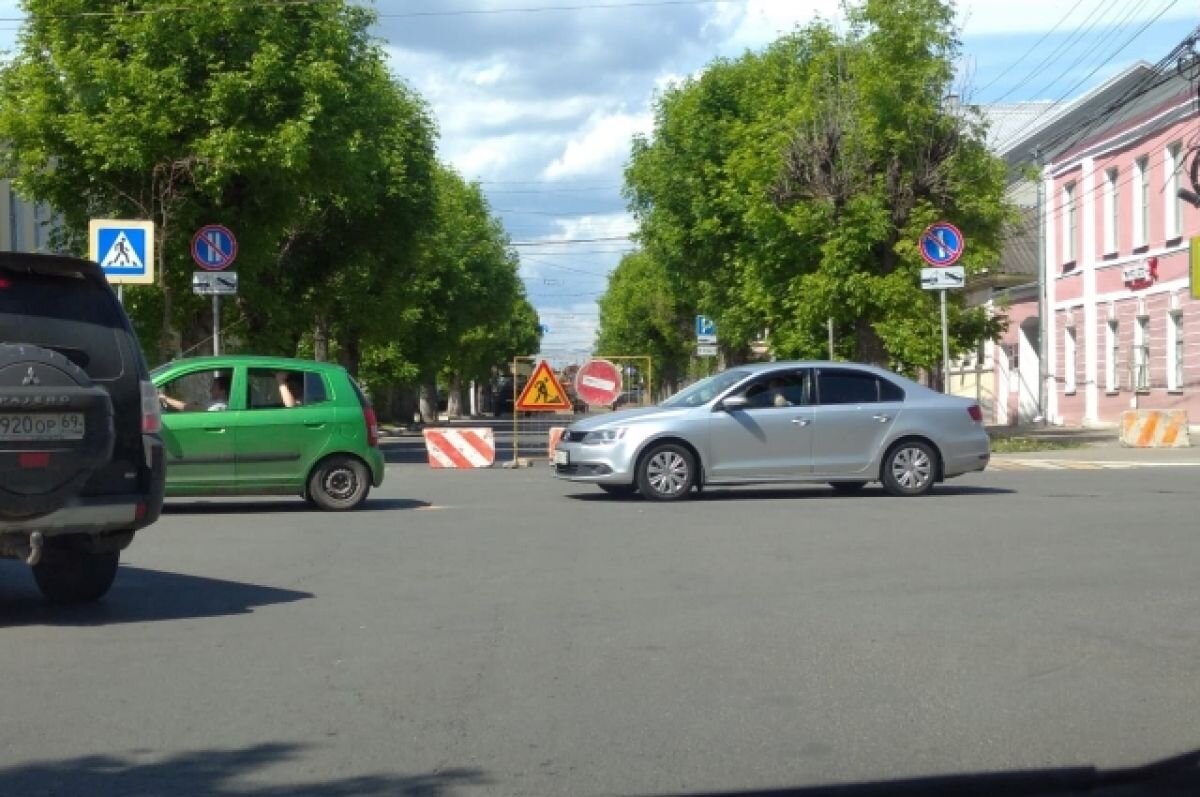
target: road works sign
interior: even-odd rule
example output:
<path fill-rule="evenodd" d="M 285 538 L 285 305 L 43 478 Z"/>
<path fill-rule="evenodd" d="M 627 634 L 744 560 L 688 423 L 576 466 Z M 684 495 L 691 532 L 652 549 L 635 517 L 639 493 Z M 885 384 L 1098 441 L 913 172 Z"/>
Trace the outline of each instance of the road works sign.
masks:
<path fill-rule="evenodd" d="M 542 360 L 538 364 L 516 402 L 516 409 L 522 411 L 558 411 L 571 409 L 572 405 L 565 391 L 546 361 Z"/>
<path fill-rule="evenodd" d="M 109 283 L 116 285 L 127 284 L 154 284 L 154 224 L 150 221 L 94 219 L 89 221 L 89 258 L 100 264 Z"/>

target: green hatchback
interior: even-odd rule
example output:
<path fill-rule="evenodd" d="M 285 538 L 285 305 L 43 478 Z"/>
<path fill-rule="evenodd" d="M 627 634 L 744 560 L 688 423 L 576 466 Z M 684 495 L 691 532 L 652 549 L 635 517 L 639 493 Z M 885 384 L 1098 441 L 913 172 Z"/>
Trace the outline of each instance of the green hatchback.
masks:
<path fill-rule="evenodd" d="M 325 511 L 353 509 L 365 500 L 371 487 L 383 483 L 385 469 L 376 417 L 368 399 L 344 368 L 335 364 L 296 359 L 252 356 L 224 356 L 181 359 L 156 368 L 151 375 L 163 408 L 163 438 L 167 455 L 167 496 L 254 495 L 299 495 Z"/>

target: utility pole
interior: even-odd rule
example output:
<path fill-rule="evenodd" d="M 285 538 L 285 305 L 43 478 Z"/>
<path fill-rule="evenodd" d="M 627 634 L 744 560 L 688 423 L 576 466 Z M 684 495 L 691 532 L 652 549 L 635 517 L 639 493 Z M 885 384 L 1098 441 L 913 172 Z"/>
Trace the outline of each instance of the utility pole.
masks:
<path fill-rule="evenodd" d="M 834 325 L 833 318 L 830 316 L 827 320 L 828 344 L 828 357 L 831 362 L 835 359 L 834 352 Z"/>
<path fill-rule="evenodd" d="M 1042 173 L 1043 163 L 1040 148 L 1035 148 L 1033 152 L 1034 161 L 1038 169 L 1037 182 L 1037 199 L 1035 216 L 1037 223 L 1037 256 L 1038 312 L 1039 323 L 1038 332 L 1038 413 L 1043 425 L 1048 424 L 1047 411 L 1047 371 L 1046 362 L 1048 349 L 1046 332 L 1049 327 L 1046 316 L 1048 308 L 1046 293 L 1047 289 L 1046 266 L 1046 238 L 1045 187 Z"/>

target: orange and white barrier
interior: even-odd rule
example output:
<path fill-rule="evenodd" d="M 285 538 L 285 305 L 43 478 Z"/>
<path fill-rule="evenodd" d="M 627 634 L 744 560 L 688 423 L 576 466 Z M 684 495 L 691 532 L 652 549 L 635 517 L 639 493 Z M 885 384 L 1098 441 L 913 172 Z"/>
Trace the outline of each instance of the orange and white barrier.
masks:
<path fill-rule="evenodd" d="M 1121 442 L 1124 446 L 1143 448 L 1157 448 L 1190 447 L 1190 440 L 1187 413 L 1182 410 L 1129 410 L 1122 413 Z"/>
<path fill-rule="evenodd" d="M 427 429 L 423 431 L 430 467 L 437 469 L 466 469 L 491 467 L 495 460 L 494 431 L 490 428 L 441 428 Z"/>
<path fill-rule="evenodd" d="M 548 457 L 552 460 L 554 456 L 554 450 L 557 444 L 561 439 L 567 427 L 556 426 L 549 428 Z"/>

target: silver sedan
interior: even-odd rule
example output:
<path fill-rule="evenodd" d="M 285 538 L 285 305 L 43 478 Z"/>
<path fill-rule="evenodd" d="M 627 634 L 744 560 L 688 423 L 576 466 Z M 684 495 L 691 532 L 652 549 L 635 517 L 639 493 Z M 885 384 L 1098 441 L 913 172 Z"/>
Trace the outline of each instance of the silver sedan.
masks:
<path fill-rule="evenodd" d="M 779 362 L 735 367 L 697 382 L 657 406 L 589 417 L 570 426 L 554 450 L 555 475 L 562 479 L 596 484 L 612 494 L 639 492 L 648 499 L 679 499 L 704 486 L 796 482 L 827 482 L 840 492 L 853 492 L 876 480 L 895 496 L 925 495 L 937 482 L 986 467 L 991 451 L 979 405 L 968 399 L 943 395 L 879 367 L 837 362 Z"/>

